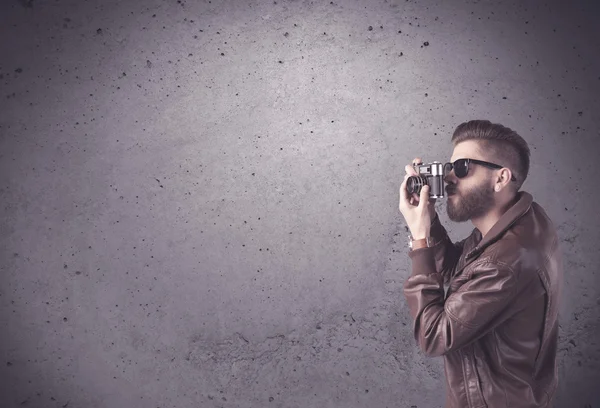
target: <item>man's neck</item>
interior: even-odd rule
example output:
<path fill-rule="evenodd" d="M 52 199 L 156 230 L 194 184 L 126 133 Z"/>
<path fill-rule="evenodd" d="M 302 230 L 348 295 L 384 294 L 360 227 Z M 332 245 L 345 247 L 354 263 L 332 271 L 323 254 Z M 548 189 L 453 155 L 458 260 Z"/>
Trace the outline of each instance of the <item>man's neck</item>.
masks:
<path fill-rule="evenodd" d="M 489 212 L 484 216 L 478 219 L 472 219 L 473 226 L 478 229 L 481 234 L 483 239 L 492 228 L 501 218 L 518 200 L 518 192 L 513 197 L 503 202 Z"/>

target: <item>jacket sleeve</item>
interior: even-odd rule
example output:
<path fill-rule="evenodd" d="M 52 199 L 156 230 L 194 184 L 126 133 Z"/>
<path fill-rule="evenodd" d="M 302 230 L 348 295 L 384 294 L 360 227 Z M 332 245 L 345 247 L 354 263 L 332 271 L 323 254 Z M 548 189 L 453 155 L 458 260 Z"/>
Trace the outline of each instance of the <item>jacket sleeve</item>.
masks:
<path fill-rule="evenodd" d="M 434 246 L 430 248 L 423 248 L 412 251 L 408 254 L 412 258 L 413 253 L 418 253 L 421 251 L 432 252 L 435 262 L 435 271 L 443 276 L 444 282 L 447 285 L 454 274 L 465 243 L 468 238 L 458 242 L 453 243 L 449 237 L 446 230 L 440 222 L 437 212 L 431 224 L 430 232 L 430 236 L 433 240 Z"/>
<path fill-rule="evenodd" d="M 492 330 L 515 313 L 517 306 L 515 300 L 519 293 L 530 289 L 535 273 L 519 273 L 509 266 L 498 261 L 492 262 L 486 260 L 476 261 L 471 267 L 473 271 L 469 279 L 444 301 L 444 292 L 442 276 L 434 272 L 434 259 L 431 252 L 422 251 L 414 257 L 413 272 L 404 284 L 404 292 L 414 323 L 414 337 L 424 354 L 431 357 L 440 356 L 469 344 Z M 414 268 L 415 264 L 422 267 Z M 430 268 L 424 268 L 428 263 Z"/>

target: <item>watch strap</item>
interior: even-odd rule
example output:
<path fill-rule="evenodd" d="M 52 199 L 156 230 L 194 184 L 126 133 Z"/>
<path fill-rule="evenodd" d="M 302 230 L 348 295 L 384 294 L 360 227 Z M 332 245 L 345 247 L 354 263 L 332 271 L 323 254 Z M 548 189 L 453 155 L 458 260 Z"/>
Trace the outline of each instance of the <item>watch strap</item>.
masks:
<path fill-rule="evenodd" d="M 424 238 L 415 240 L 409 234 L 409 246 L 411 250 L 417 250 L 415 249 L 425 248 L 433 246 L 432 243 L 432 239 L 429 237 Z"/>

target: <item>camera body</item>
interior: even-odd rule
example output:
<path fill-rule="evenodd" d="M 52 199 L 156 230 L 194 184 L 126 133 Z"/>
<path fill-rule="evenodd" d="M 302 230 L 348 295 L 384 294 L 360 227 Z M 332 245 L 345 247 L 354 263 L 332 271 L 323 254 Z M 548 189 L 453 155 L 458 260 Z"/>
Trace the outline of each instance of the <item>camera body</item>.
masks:
<path fill-rule="evenodd" d="M 407 190 L 409 194 L 413 193 L 420 194 L 421 188 L 425 185 L 430 185 L 429 198 L 445 198 L 444 166 L 441 162 L 433 161 L 432 163 L 424 164 L 420 164 L 412 165 L 419 176 L 410 176 L 407 180 Z"/>

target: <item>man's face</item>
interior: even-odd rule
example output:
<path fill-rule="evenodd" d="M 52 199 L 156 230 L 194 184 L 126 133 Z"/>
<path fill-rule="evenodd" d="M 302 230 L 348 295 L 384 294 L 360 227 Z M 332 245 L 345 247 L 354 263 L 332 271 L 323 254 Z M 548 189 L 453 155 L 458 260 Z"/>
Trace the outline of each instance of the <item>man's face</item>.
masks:
<path fill-rule="evenodd" d="M 492 180 L 493 173 L 485 167 L 471 163 L 470 162 L 467 176 L 461 179 L 457 178 L 453 171 L 446 176 L 446 190 L 448 194 L 447 203 L 447 212 L 449 219 L 455 222 L 464 222 L 472 219 L 481 217 L 489 213 L 495 207 L 495 198 Z M 458 159 L 467 158 L 487 160 L 478 153 L 476 141 L 469 140 L 462 142 L 455 146 L 452 157 L 449 161 L 453 162 Z"/>

